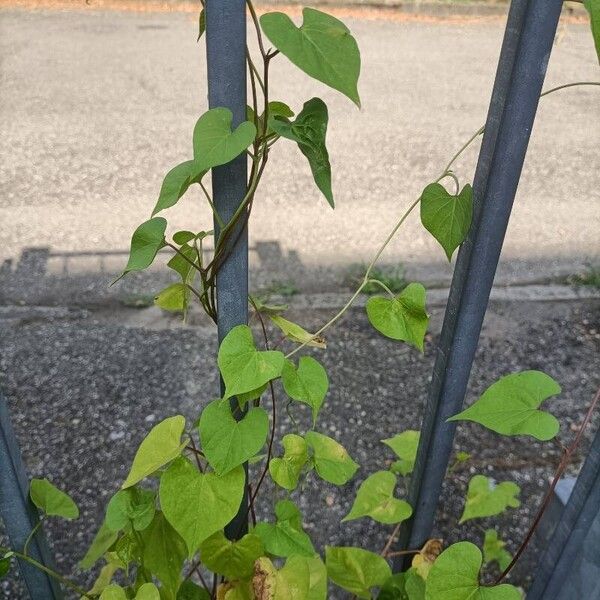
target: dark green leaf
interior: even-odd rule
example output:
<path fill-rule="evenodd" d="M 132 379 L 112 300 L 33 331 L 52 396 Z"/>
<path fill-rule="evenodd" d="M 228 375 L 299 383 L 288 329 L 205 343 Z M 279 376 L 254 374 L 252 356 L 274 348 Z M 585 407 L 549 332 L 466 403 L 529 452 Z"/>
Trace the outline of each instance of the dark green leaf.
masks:
<path fill-rule="evenodd" d="M 11 568 L 11 558 L 10 556 L 6 557 L 6 556 L 1 559 L 0 560 L 0 579 L 1 579 L 6 576 L 9 572 Z"/>
<path fill-rule="evenodd" d="M 561 389 L 557 382 L 545 373 L 538 371 L 524 371 L 503 377 L 490 386 L 475 403 L 462 412 L 452 417 L 448 421 L 466 420 L 476 422 L 498 433 L 505 435 L 529 435 L 539 440 L 545 441 L 553 438 L 558 433 L 560 425 L 557 419 L 549 413 L 538 410 L 541 403 L 550 397 L 560 393 Z"/>
<path fill-rule="evenodd" d="M 405 341 L 422 351 L 424 346 L 424 337 L 427 330 L 429 318 L 425 308 L 426 295 L 425 288 L 419 283 L 411 283 L 399 295 L 394 298 L 375 296 L 369 299 L 366 306 L 367 316 L 374 328 L 387 337 L 392 339 Z"/>
<path fill-rule="evenodd" d="M 328 120 L 328 110 L 324 102 L 318 98 L 313 98 L 304 104 L 303 108 L 294 121 L 290 122 L 281 118 L 272 118 L 269 122 L 271 129 L 281 136 L 296 142 L 308 161 L 316 184 L 333 208 L 334 202 L 331 186 L 331 168 L 326 143 L 326 136 Z"/>
<path fill-rule="evenodd" d="M 77 506 L 70 496 L 58 489 L 46 479 L 34 479 L 30 483 L 30 497 L 34 504 L 48 516 L 58 516 L 67 519 L 77 519 L 79 516 L 79 510 Z"/>
<path fill-rule="evenodd" d="M 272 44 L 293 63 L 310 76 L 343 93 L 360 107 L 360 100 L 357 85 L 360 69 L 360 55 L 358 47 L 348 28 L 339 20 L 323 12 L 310 8 L 303 8 L 303 25 L 298 28 L 286 14 L 279 12 L 268 13 L 261 16 L 260 23 L 265 34 Z"/>
<path fill-rule="evenodd" d="M 164 587 L 171 596 L 175 597 L 182 578 L 181 574 L 184 562 L 187 555 L 185 542 L 167 521 L 161 512 L 157 512 L 150 526 L 142 533 L 143 543 L 143 562 L 145 567 L 161 581 Z"/>
<path fill-rule="evenodd" d="M 206 29 L 206 21 L 205 10 L 203 7 L 200 11 L 199 15 L 198 32 L 197 42 L 200 40 L 204 33 Z"/>
<path fill-rule="evenodd" d="M 196 584 L 189 580 L 185 580 L 181 585 L 177 593 L 176 600 L 211 600 L 211 596 L 207 591 Z"/>
<path fill-rule="evenodd" d="M 448 259 L 451 260 L 453 252 L 464 240 L 469 230 L 472 217 L 472 189 L 470 185 L 466 184 L 457 196 L 451 195 L 440 183 L 434 183 L 427 186 L 424 190 L 421 197 L 421 221 L 424 226 L 442 246 Z"/>
<path fill-rule="evenodd" d="M 218 475 L 223 475 L 245 462 L 260 451 L 266 440 L 269 428 L 269 419 L 265 410 L 259 407 L 252 407 L 239 422 L 232 415 L 228 400 L 216 400 L 207 405 L 202 412 L 199 423 L 199 433 L 203 451 L 209 463 Z"/>

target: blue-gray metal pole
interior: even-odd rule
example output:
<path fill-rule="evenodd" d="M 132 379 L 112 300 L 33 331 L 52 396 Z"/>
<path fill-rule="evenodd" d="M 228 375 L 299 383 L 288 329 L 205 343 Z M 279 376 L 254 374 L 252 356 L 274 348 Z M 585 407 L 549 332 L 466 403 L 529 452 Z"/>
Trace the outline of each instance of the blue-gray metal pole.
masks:
<path fill-rule="evenodd" d="M 527 600 L 541 600 L 573 597 L 572 593 L 562 593 L 564 584 L 569 584 L 569 578 L 572 574 L 575 561 L 583 551 L 592 523 L 600 513 L 600 429 L 596 434 L 591 448 L 551 539 L 540 560 L 534 580 L 527 596 Z M 600 548 L 590 548 L 591 555 L 600 553 Z"/>
<path fill-rule="evenodd" d="M 232 127 L 236 127 L 246 119 L 246 11 L 245 0 L 205 0 L 208 86 L 209 108 L 227 107 L 233 114 Z M 218 337 L 219 343 L 234 326 L 248 323 L 248 233 L 245 223 L 231 237 L 234 243 L 218 270 L 216 296 L 218 320 Z M 247 180 L 247 159 L 245 153 L 229 163 L 212 169 L 213 202 L 223 222 L 228 223 L 245 195 Z M 248 499 L 246 494 L 237 516 L 227 529 L 228 534 L 235 538 L 247 532 L 247 519 Z M 219 234 L 219 225 L 215 218 L 215 241 Z"/>
<path fill-rule="evenodd" d="M 32 530 L 38 524 L 38 513 L 29 498 L 29 481 L 22 460 L 18 444 L 12 428 L 6 400 L 0 392 L 0 516 L 4 524 L 12 549 L 21 551 Z M 19 567 L 26 587 L 32 600 L 59 600 L 63 598 L 59 585 L 50 576 L 23 560 L 19 560 Z M 53 568 L 53 561 L 42 531 L 38 530 L 29 545 L 28 555 L 48 568 Z"/>
<path fill-rule="evenodd" d="M 474 180 L 474 215 L 471 230 L 459 253 L 452 283 L 434 368 L 415 469 L 411 479 L 409 499 L 414 510 L 414 517 L 405 523 L 400 533 L 399 548 L 418 548 L 430 537 L 442 486 L 452 449 L 456 425 L 445 420 L 461 410 L 479 337 L 528 144 L 562 5 L 562 0 L 512 0 L 481 149 Z"/>

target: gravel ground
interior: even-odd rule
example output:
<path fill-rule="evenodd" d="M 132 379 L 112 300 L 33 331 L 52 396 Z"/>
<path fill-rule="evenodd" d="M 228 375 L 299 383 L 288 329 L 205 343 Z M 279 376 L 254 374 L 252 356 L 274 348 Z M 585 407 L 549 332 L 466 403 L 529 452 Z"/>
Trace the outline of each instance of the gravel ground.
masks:
<path fill-rule="evenodd" d="M 164 417 L 179 412 L 192 419 L 197 415 L 197 407 L 213 398 L 218 383 L 212 365 L 216 344 L 214 332 L 207 326 L 174 326 L 169 318 L 151 328 L 141 327 L 146 310 L 118 313 L 68 311 L 51 320 L 33 311 L 30 316 L 7 315 L 0 323 L 0 374 L 31 475 L 45 476 L 71 492 L 83 510 L 80 520 L 66 527 L 54 522 L 48 529 L 60 567 L 68 573 L 84 551 L 103 514 L 104 504 L 123 479 L 135 449 L 147 430 Z M 362 467 L 354 481 L 341 489 L 310 479 L 300 505 L 304 512 L 307 526 L 320 549 L 324 543 L 357 545 L 376 550 L 384 543 L 386 528 L 364 520 L 341 526 L 338 520 L 347 512 L 357 487 L 367 474 L 385 465 L 391 457 L 379 440 L 405 429 L 418 427 L 433 360 L 433 350 L 443 311 L 435 309 L 424 355 L 381 338 L 371 330 L 362 311 L 353 311 L 330 335 L 328 349 L 321 354 L 332 384 L 320 421 L 321 430 L 341 440 Z M 500 375 L 524 369 L 542 369 L 557 379 L 564 389 L 561 396 L 548 402 L 548 407 L 562 422 L 561 438 L 568 441 L 600 381 L 600 300 L 590 300 L 576 303 L 493 303 L 487 317 L 469 391 L 470 401 Z M 519 439 L 506 441 L 474 425 L 460 426 L 455 447 L 474 454 L 472 462 L 448 478 L 435 532 L 449 542 L 465 537 L 481 542 L 481 529 L 476 525 L 456 525 L 468 479 L 473 473 L 487 473 L 500 481 L 515 480 L 523 487 L 522 506 L 498 519 L 484 520 L 480 525 L 497 524 L 512 551 L 527 527 L 558 456 L 556 446 Z M 515 582 L 525 585 L 536 555 L 532 551 L 515 573 Z M 292 316 L 309 326 L 322 322 L 329 312 L 297 313 Z M 21 588 L 11 579 L 3 587 L 9 598 L 23 598 Z M 266 503 L 274 496 L 265 488 Z M 307 415 L 298 410 L 302 423 Z M 281 432 L 290 426 L 282 421 Z"/>

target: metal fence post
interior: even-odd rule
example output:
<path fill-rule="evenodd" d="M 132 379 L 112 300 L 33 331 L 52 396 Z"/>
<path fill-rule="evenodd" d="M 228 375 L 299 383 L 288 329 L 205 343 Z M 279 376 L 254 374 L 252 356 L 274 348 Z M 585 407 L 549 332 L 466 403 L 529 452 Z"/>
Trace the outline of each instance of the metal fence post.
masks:
<path fill-rule="evenodd" d="M 474 180 L 474 216 L 470 233 L 459 253 L 447 306 L 426 409 L 417 459 L 410 486 L 409 500 L 414 510 L 414 517 L 405 523 L 400 533 L 399 548 L 419 548 L 430 537 L 440 494 L 452 449 L 456 424 L 446 422 L 447 418 L 461 410 L 486 308 L 519 180 L 562 5 L 562 0 L 512 0 L 481 149 Z"/>
<path fill-rule="evenodd" d="M 574 589 L 565 587 L 571 584 L 570 578 L 574 573 L 573 565 L 586 550 L 586 539 L 591 534 L 598 543 L 598 533 L 591 531 L 592 523 L 600 517 L 600 430 L 597 430 L 592 446 L 550 541 L 538 564 L 536 575 L 527 596 L 527 600 L 538 600 L 580 597 Z M 592 568 L 586 580 L 590 587 L 594 584 L 598 585 L 596 568 L 596 578 Z M 598 556 L 598 545 L 587 548 L 590 556 Z M 591 600 L 591 596 L 585 596 Z"/>
<path fill-rule="evenodd" d="M 246 119 L 246 11 L 245 0 L 205 0 L 208 86 L 209 108 L 224 107 L 232 111 L 234 128 Z M 244 222 L 241 230 L 236 231 L 231 238 L 235 240 L 217 274 L 217 295 L 218 337 L 219 343 L 234 326 L 248 323 L 248 237 L 247 228 Z M 214 168 L 212 174 L 213 202 L 224 223 L 228 223 L 245 195 L 247 180 L 247 156 L 243 154 L 226 165 Z M 247 519 L 248 499 L 246 494 L 237 516 L 226 530 L 231 536 L 237 537 L 247 532 Z M 215 219 L 214 227 L 216 240 L 219 234 L 219 226 Z"/>
<path fill-rule="evenodd" d="M 0 392 L 0 514 L 13 549 L 21 551 L 32 530 L 38 522 L 38 513 L 29 498 L 29 481 L 21 457 L 18 444 L 11 425 L 10 417 L 4 396 Z M 48 575 L 25 561 L 19 559 L 19 567 L 26 587 L 32 600 L 61 600 L 63 596 L 58 583 Z M 51 555 L 42 531 L 38 530 L 29 546 L 28 554 L 46 567 L 53 568 Z"/>

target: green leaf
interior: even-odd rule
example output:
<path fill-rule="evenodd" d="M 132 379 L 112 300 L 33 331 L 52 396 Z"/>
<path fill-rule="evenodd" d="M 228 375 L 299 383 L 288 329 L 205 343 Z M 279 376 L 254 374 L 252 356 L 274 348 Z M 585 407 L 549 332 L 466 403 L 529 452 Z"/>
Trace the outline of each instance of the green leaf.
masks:
<path fill-rule="evenodd" d="M 126 490 L 121 490 L 114 495 L 107 506 L 105 523 L 115 533 L 127 528 L 130 524 L 136 531 L 144 530 L 152 522 L 155 512 L 155 495 L 153 491 L 140 489 L 134 487 Z"/>
<path fill-rule="evenodd" d="M 221 530 L 204 541 L 201 546 L 200 553 L 202 562 L 210 571 L 224 576 L 228 580 L 252 578 L 255 561 L 264 554 L 264 548 L 260 537 L 252 533 L 247 534 L 237 541 L 229 541 Z"/>
<path fill-rule="evenodd" d="M 177 283 L 169 286 L 162 290 L 154 299 L 155 304 L 162 309 L 171 312 L 179 312 L 185 310 L 187 303 L 187 289 L 185 285 L 181 283 Z"/>
<path fill-rule="evenodd" d="M 134 600 L 160 600 L 160 594 L 158 588 L 152 583 L 144 583 L 138 590 Z"/>
<path fill-rule="evenodd" d="M 272 458 L 269 464 L 269 471 L 273 481 L 283 488 L 291 491 L 297 487 L 300 474 L 308 459 L 307 445 L 305 440 L 301 436 L 294 434 L 288 434 L 283 437 L 282 442 L 284 449 L 284 456 L 281 458 Z"/>
<path fill-rule="evenodd" d="M 504 571 L 509 565 L 512 559 L 511 555 L 505 548 L 506 543 L 498 538 L 498 532 L 494 529 L 489 529 L 485 531 L 483 547 L 483 555 L 485 564 L 486 564 L 496 561 L 501 571 Z"/>
<path fill-rule="evenodd" d="M 126 480 L 122 485 L 122 489 L 129 488 L 179 456 L 187 441 L 182 444 L 181 439 L 185 426 L 185 417 L 178 415 L 164 420 L 152 428 L 139 447 L 133 461 L 132 467 Z"/>
<path fill-rule="evenodd" d="M 185 194 L 189 187 L 194 181 L 199 179 L 204 173 L 199 169 L 196 161 L 186 161 L 174 167 L 168 172 L 163 181 L 157 202 L 152 213 L 153 218 L 159 212 L 175 205 L 181 197 Z"/>
<path fill-rule="evenodd" d="M 30 483 L 30 497 L 34 504 L 48 516 L 58 516 L 67 519 L 77 519 L 79 516 L 79 510 L 77 506 L 70 496 L 58 489 L 46 479 L 34 479 Z"/>
<path fill-rule="evenodd" d="M 202 542 L 228 524 L 237 513 L 243 496 L 245 485 L 245 475 L 241 466 L 220 477 L 213 473 L 201 473 L 185 458 L 179 456 L 161 476 L 159 493 L 161 505 L 165 517 L 173 527 L 184 539 L 190 556 L 199 548 Z"/>
<path fill-rule="evenodd" d="M 287 568 L 300 570 L 303 563 L 307 567 L 309 576 L 309 584 L 307 593 L 304 600 L 326 600 L 327 596 L 327 571 L 325 565 L 319 556 L 306 557 L 297 555 L 289 558 L 286 563 Z"/>
<path fill-rule="evenodd" d="M 543 401 L 561 392 L 560 386 L 551 377 L 540 371 L 524 371 L 503 377 L 490 386 L 476 402 L 464 411 L 448 419 L 448 421 L 466 420 L 476 422 L 498 433 L 505 435 L 529 435 L 539 440 L 546 441 L 556 436 L 560 427 L 558 420 L 551 414 L 537 409 Z"/>
<path fill-rule="evenodd" d="M 258 523 L 252 532 L 260 537 L 267 552 L 275 556 L 286 557 L 297 555 L 312 557 L 316 554 L 309 536 L 303 531 L 300 512 L 290 500 L 282 500 L 277 502 L 275 510 L 277 520 L 276 524 L 264 523 Z"/>
<path fill-rule="evenodd" d="M 1 559 L 0 560 L 0 579 L 4 578 L 10 572 L 11 566 L 11 557 L 6 557 L 6 556 Z"/>
<path fill-rule="evenodd" d="M 599 63 L 600 61 L 600 0 L 584 0 L 584 5 L 590 16 L 590 23 L 595 46 Z"/>
<path fill-rule="evenodd" d="M 163 217 L 154 217 L 140 225 L 134 232 L 132 237 L 128 262 L 123 272 L 122 276 L 132 271 L 140 271 L 149 267 L 152 263 L 158 252 L 165 244 L 164 234 L 166 230 L 167 222 Z"/>
<path fill-rule="evenodd" d="M 181 585 L 177 593 L 176 600 L 211 600 L 211 596 L 207 591 L 196 584 L 189 580 L 185 580 Z"/>
<path fill-rule="evenodd" d="M 228 400 L 215 400 L 207 405 L 202 412 L 199 423 L 199 433 L 203 451 L 209 463 L 218 475 L 223 475 L 245 462 L 260 451 L 267 438 L 269 427 L 269 419 L 265 410 L 259 407 L 250 408 L 240 421 L 236 421 L 232 414 Z"/>
<path fill-rule="evenodd" d="M 513 482 L 504 482 L 496 485 L 493 480 L 482 475 L 476 475 L 470 480 L 464 510 L 459 523 L 475 518 L 479 518 L 497 515 L 504 511 L 508 507 L 516 508 L 521 505 L 517 497 L 520 492 L 520 487 Z"/>
<path fill-rule="evenodd" d="M 282 381 L 285 392 L 291 398 L 297 401 L 305 403 L 311 407 L 314 426 L 328 390 L 329 382 L 326 370 L 323 367 L 317 360 L 309 356 L 302 356 L 299 361 L 297 369 L 291 360 L 285 360 L 282 371 Z"/>
<path fill-rule="evenodd" d="M 382 440 L 383 443 L 390 447 L 399 458 L 392 466 L 392 470 L 399 473 L 404 476 L 408 475 L 413 471 L 417 453 L 420 436 L 420 432 L 413 430 L 407 430 L 391 438 Z"/>
<path fill-rule="evenodd" d="M 233 117 L 231 111 L 226 108 L 219 107 L 207 111 L 200 117 L 195 126 L 193 136 L 194 160 L 197 172 L 208 171 L 210 168 L 228 163 L 245 151 L 254 141 L 256 134 L 256 129 L 253 123 L 246 121 L 242 123 L 232 132 L 232 124 Z"/>
<path fill-rule="evenodd" d="M 206 28 L 206 21 L 205 10 L 203 7 L 200 11 L 199 15 L 198 28 L 198 33 L 197 42 L 199 41 L 205 32 Z"/>
<path fill-rule="evenodd" d="M 183 230 L 177 232 L 173 234 L 173 241 L 177 244 L 182 245 L 192 241 L 197 237 L 197 234 L 187 230 Z"/>
<path fill-rule="evenodd" d="M 449 261 L 457 247 L 463 242 L 467 235 L 471 224 L 473 207 L 473 193 L 472 188 L 469 184 L 465 185 L 458 195 L 451 195 L 440 183 L 434 183 L 427 186 L 422 193 L 420 206 L 422 224 L 442 246 Z"/>
<path fill-rule="evenodd" d="M 378 600 L 425 600 L 425 582 L 415 569 L 412 568 L 405 572 L 392 575 L 383 585 L 378 596 Z"/>
<path fill-rule="evenodd" d="M 276 351 L 258 351 L 254 343 L 251 329 L 245 325 L 240 325 L 233 328 L 222 341 L 218 354 L 218 363 L 226 388 L 225 398 L 229 398 L 238 394 L 246 393 L 259 388 L 267 382 L 280 376 L 284 361 L 283 353 Z"/>
<path fill-rule="evenodd" d="M 169 597 L 175 597 L 182 578 L 181 573 L 186 556 L 186 546 L 184 541 L 169 523 L 161 512 L 157 512 L 150 526 L 142 532 L 143 546 L 143 563 L 146 568 L 161 581 Z"/>
<path fill-rule="evenodd" d="M 482 562 L 482 556 L 480 550 L 473 544 L 469 542 L 459 542 L 446 549 L 436 560 L 430 572 L 426 582 L 426 600 L 521 600 L 521 594 L 513 585 L 503 584 L 492 587 L 482 587 L 479 583 L 479 574 Z"/>
<path fill-rule="evenodd" d="M 294 64 L 310 76 L 341 92 L 352 100 L 360 108 L 360 100 L 357 88 L 357 84 L 360 71 L 360 55 L 358 47 L 348 28 L 339 20 L 323 12 L 309 8 L 303 8 L 303 25 L 297 28 L 288 16 L 280 12 L 267 13 L 261 16 L 260 23 L 265 34 L 272 44 Z"/>
<path fill-rule="evenodd" d="M 296 142 L 299 148 L 308 161 L 316 184 L 333 209 L 334 203 L 331 184 L 331 169 L 328 152 L 326 146 L 326 136 L 328 120 L 328 110 L 324 102 L 318 98 L 313 98 L 305 103 L 302 110 L 293 122 L 280 118 L 274 117 L 269 120 L 270 128 L 280 136 Z"/>
<path fill-rule="evenodd" d="M 312 347 L 321 348 L 326 348 L 326 343 L 323 337 L 319 336 L 315 336 L 307 331 L 299 325 L 288 320 L 276 314 L 268 314 L 273 323 L 284 333 L 286 337 L 295 342 Z M 284 311 L 287 306 L 277 307 L 271 307 L 267 305 L 263 305 L 263 310 L 260 312 L 268 312 L 273 309 L 282 308 Z"/>
<path fill-rule="evenodd" d="M 326 565 L 329 578 L 338 586 L 362 598 L 372 598 L 371 589 L 383 585 L 391 575 L 390 567 L 384 558 L 377 554 L 359 548 L 349 547 L 334 547 L 326 546 Z"/>
<path fill-rule="evenodd" d="M 359 466 L 350 456 L 344 447 L 336 441 L 329 437 L 313 431 L 306 433 L 305 439 L 314 454 L 313 458 L 317 474 L 324 480 L 337 485 L 343 485 L 349 481 L 355 474 Z"/>
<path fill-rule="evenodd" d="M 396 499 L 393 494 L 397 483 L 396 476 L 389 471 L 378 471 L 369 476 L 360 486 L 350 512 L 341 521 L 345 522 L 367 516 L 381 523 L 388 524 L 394 524 L 407 519 L 412 515 L 412 507 L 405 501 Z"/>
<path fill-rule="evenodd" d="M 419 283 L 411 283 L 395 298 L 390 298 L 375 296 L 369 299 L 366 306 L 367 316 L 374 328 L 387 337 L 392 339 L 405 341 L 423 352 L 424 338 L 427 329 L 429 318 L 425 308 L 426 294 L 425 288 Z"/>
<path fill-rule="evenodd" d="M 105 522 L 103 522 L 87 552 L 79 564 L 80 568 L 84 570 L 90 569 L 111 547 L 117 539 L 117 534 L 111 530 Z"/>

